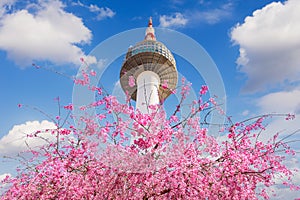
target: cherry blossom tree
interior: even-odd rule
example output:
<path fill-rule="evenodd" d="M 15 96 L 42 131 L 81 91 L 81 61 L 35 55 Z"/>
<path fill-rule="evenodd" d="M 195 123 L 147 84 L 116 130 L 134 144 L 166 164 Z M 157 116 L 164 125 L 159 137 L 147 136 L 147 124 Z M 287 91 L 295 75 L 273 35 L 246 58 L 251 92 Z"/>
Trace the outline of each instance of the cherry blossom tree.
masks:
<path fill-rule="evenodd" d="M 79 117 L 80 125 L 76 126 L 68 123 L 58 115 L 55 120 L 57 128 L 28 133 L 28 138 L 40 138 L 48 142 L 38 149 L 28 149 L 24 160 L 15 177 L 7 177 L 2 181 L 7 190 L 2 194 L 1 199 L 149 199 L 256 199 L 261 198 L 268 199 L 270 195 L 265 189 L 275 184 L 275 178 L 282 177 L 282 184 L 289 186 L 291 190 L 299 190 L 299 186 L 292 184 L 292 177 L 296 172 L 284 165 L 285 156 L 294 155 L 295 151 L 290 148 L 284 139 L 280 139 L 279 133 L 275 135 L 268 141 L 263 141 L 260 137 L 265 128 L 264 121 L 272 115 L 265 115 L 243 121 L 239 123 L 233 123 L 229 120 L 222 133 L 222 140 L 208 134 L 206 115 L 200 117 L 203 112 L 209 111 L 213 108 L 223 114 L 213 97 L 204 102 L 203 97 L 208 91 L 208 86 L 202 86 L 199 92 L 199 98 L 191 103 L 189 116 L 185 117 L 180 116 L 180 109 L 190 89 L 189 84 L 184 81 L 180 91 L 181 99 L 173 114 L 168 117 L 162 105 L 149 105 L 150 114 L 144 114 L 134 109 L 129 103 L 122 104 L 117 101 L 116 97 L 105 94 L 101 88 L 89 85 L 89 76 L 95 76 L 95 71 L 83 72 L 83 78 L 74 80 L 75 83 L 85 86 L 98 93 L 102 97 L 88 105 L 81 106 L 82 111 L 92 106 L 101 111 L 94 116 L 87 115 Z M 42 135 L 49 132 L 55 136 L 56 140 L 48 140 Z M 73 110 L 73 104 L 63 106 L 68 111 Z M 287 120 L 291 119 L 294 115 L 286 115 Z M 132 86 L 135 80 L 130 80 Z"/>

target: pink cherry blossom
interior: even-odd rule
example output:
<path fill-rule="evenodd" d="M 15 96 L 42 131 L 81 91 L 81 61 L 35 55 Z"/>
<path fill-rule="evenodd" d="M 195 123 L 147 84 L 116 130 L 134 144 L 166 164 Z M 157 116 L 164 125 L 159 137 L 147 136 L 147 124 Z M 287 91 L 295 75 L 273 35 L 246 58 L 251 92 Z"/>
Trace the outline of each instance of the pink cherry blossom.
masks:
<path fill-rule="evenodd" d="M 64 105 L 64 109 L 69 110 L 73 110 L 73 104 L 70 104 L 65 106 Z"/>
<path fill-rule="evenodd" d="M 129 76 L 129 78 L 128 83 L 130 87 L 134 87 L 135 85 L 135 78 L 133 76 Z"/>
<path fill-rule="evenodd" d="M 204 85 L 201 87 L 200 93 L 199 91 L 200 95 L 202 95 L 206 94 L 208 90 L 208 86 Z"/>
<path fill-rule="evenodd" d="M 96 76 L 96 72 L 93 70 L 91 70 L 90 73 L 91 76 Z"/>
<path fill-rule="evenodd" d="M 200 97 L 191 104 L 191 113 L 186 118 L 178 113 L 190 89 L 190 85 L 184 79 L 180 94 L 184 97 L 169 118 L 162 105 L 155 105 L 149 106 L 150 114 L 144 114 L 137 111 L 129 104 L 120 104 L 114 96 L 100 94 L 101 98 L 87 105 L 82 105 L 79 109 L 84 110 L 90 107 L 94 107 L 102 111 L 94 116 L 89 115 L 80 117 L 80 127 L 66 123 L 64 127 L 59 127 L 45 131 L 52 134 L 55 140 L 49 140 L 44 136 L 45 130 L 38 131 L 26 134 L 28 140 L 40 138 L 47 142 L 35 150 L 30 148 L 25 153 L 27 160 L 21 155 L 20 163 L 21 167 L 16 170 L 17 175 L 13 177 L 7 176 L 2 181 L 2 185 L 6 185 L 5 191 L 1 196 L 2 200 L 19 199 L 154 199 L 268 199 L 270 194 L 265 189 L 276 184 L 278 180 L 282 180 L 282 185 L 287 187 L 291 190 L 299 190 L 300 188 L 291 181 L 293 176 L 296 172 L 286 166 L 284 155 L 294 156 L 296 152 L 283 140 L 278 133 L 268 141 L 261 140 L 259 136 L 267 128 L 264 123 L 272 115 L 266 115 L 225 126 L 222 132 L 228 138 L 220 143 L 216 137 L 209 135 L 207 124 L 201 122 L 201 115 L 197 115 L 212 106 L 217 107 L 216 100 L 212 98 L 205 102 L 201 98 L 207 91 L 207 87 L 202 87 L 200 91 Z M 82 84 L 94 92 L 99 91 L 89 84 L 89 77 L 84 71 L 83 78 L 76 84 Z M 70 104 L 64 107 L 69 110 L 74 107 Z M 284 117 L 292 118 L 288 114 Z"/>
<path fill-rule="evenodd" d="M 162 85 L 163 90 L 164 89 L 168 89 L 168 81 L 166 80 L 165 79 Z"/>

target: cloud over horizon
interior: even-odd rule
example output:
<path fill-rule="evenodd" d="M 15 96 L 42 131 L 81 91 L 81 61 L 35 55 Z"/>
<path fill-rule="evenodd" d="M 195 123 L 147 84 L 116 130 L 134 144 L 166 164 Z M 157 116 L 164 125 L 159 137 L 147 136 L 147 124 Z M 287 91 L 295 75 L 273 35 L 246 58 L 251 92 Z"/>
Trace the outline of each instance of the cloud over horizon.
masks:
<path fill-rule="evenodd" d="M 180 28 L 192 25 L 197 25 L 201 23 L 207 24 L 214 25 L 222 21 L 231 17 L 232 16 L 232 12 L 234 8 L 234 4 L 230 1 L 213 6 L 210 3 L 202 1 L 192 3 L 193 7 L 183 10 L 179 12 L 172 13 L 168 15 L 160 15 L 159 22 L 160 20 L 160 27 L 169 28 Z M 179 11 L 183 7 L 186 2 L 181 0 L 177 1 L 177 0 L 172 2 Z"/>
<path fill-rule="evenodd" d="M 300 5 L 298 0 L 289 0 L 283 3 L 279 2 L 274 2 L 269 4 L 264 7 L 253 12 L 252 16 L 247 16 L 242 24 L 238 24 L 231 30 L 231 38 L 235 45 L 238 45 L 240 49 L 240 55 L 236 61 L 239 66 L 239 71 L 245 74 L 248 78 L 242 92 L 247 93 L 252 93 L 264 91 L 268 89 L 289 85 L 300 81 L 300 56 L 299 58 L 300 50 L 300 11 Z"/>
<path fill-rule="evenodd" d="M 98 5 L 94 4 L 90 4 L 88 5 L 83 3 L 79 1 L 76 2 L 75 2 L 70 3 L 74 6 L 79 6 L 83 8 L 87 9 L 91 12 L 96 14 L 97 15 L 96 19 L 100 21 L 101 20 L 108 18 L 113 18 L 116 14 L 117 13 L 110 8 L 108 7 L 99 7 Z"/>
<path fill-rule="evenodd" d="M 48 132 L 42 132 L 46 129 L 53 129 L 57 128 L 53 122 L 50 122 L 46 120 L 44 120 L 40 122 L 38 121 L 28 121 L 23 124 L 13 126 L 13 127 L 8 133 L 8 134 L 3 136 L 0 140 L 0 154 L 1 156 L 6 155 L 13 155 L 25 150 L 28 150 L 27 144 L 32 148 L 45 144 L 45 141 L 39 138 L 38 137 L 34 138 L 27 137 L 27 134 L 32 134 L 37 131 L 41 131 L 40 135 L 44 138 L 46 138 L 54 141 L 55 140 L 55 136 Z"/>
<path fill-rule="evenodd" d="M 97 20 L 102 20 L 106 18 L 112 18 L 116 13 L 114 11 L 107 7 L 99 7 L 96 5 L 91 4 L 89 7 L 89 9 L 92 13 L 93 12 L 97 14 Z"/>
<path fill-rule="evenodd" d="M 265 113 L 277 112 L 278 113 L 291 113 L 300 114 L 300 103 L 299 99 L 300 95 L 300 87 L 299 89 L 295 89 L 290 91 L 282 91 L 270 93 L 263 96 L 258 99 L 257 104 Z M 300 129 L 300 124 L 299 127 Z"/>
<path fill-rule="evenodd" d="M 182 14 L 178 12 L 175 13 L 170 15 L 161 15 L 159 18 L 159 22 L 160 22 L 159 26 L 164 28 L 168 28 L 173 27 L 173 28 L 177 27 L 181 27 L 185 26 L 188 22 L 188 19 Z"/>
<path fill-rule="evenodd" d="M 196 22 L 203 22 L 212 25 L 216 24 L 222 21 L 223 20 L 231 17 L 233 8 L 234 7 L 232 3 L 226 3 L 224 4 L 223 4 L 218 7 L 206 10 L 207 11 L 198 11 L 190 12 L 193 14 L 190 14 L 189 19 L 190 19 Z"/>
<path fill-rule="evenodd" d="M 45 1 L 37 5 L 38 4 L 31 5 L 31 10 L 24 9 L 16 10 L 10 13 L 4 13 L 2 17 L 0 17 L 0 50 L 6 51 L 8 58 L 12 60 L 17 64 L 24 67 L 35 61 L 49 61 L 58 64 L 72 63 L 77 65 L 80 64 L 80 57 L 86 57 L 79 45 L 87 44 L 91 42 L 92 35 L 91 31 L 84 25 L 82 19 L 64 10 L 64 6 L 62 2 L 58 0 L 54 0 L 52 1 Z"/>

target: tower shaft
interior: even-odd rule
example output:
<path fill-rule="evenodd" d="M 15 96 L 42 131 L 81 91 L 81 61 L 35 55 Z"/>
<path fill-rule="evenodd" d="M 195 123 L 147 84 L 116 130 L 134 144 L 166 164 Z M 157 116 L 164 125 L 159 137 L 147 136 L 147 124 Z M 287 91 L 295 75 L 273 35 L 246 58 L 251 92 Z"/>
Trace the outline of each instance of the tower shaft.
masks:
<path fill-rule="evenodd" d="M 145 71 L 138 75 L 137 80 L 137 92 L 136 109 L 140 110 L 143 114 L 149 113 L 149 109 L 148 109 L 150 105 L 155 105 L 159 104 L 159 92 L 160 80 L 159 76 L 155 73 L 151 71 Z"/>

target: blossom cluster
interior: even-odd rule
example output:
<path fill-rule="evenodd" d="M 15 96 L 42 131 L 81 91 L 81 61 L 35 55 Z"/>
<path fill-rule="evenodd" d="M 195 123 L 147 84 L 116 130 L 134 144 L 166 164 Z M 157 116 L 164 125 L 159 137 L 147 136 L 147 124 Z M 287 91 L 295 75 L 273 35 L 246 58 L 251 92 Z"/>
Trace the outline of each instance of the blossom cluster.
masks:
<path fill-rule="evenodd" d="M 211 98 L 206 102 L 201 99 L 208 91 L 207 86 L 201 86 L 199 99 L 191 106 L 191 113 L 188 118 L 182 118 L 179 113 L 180 103 L 172 115 L 168 116 L 161 105 L 149 105 L 150 112 L 146 114 L 134 109 L 131 105 L 119 103 L 115 96 L 103 95 L 101 99 L 89 106 L 98 108 L 102 111 L 94 116 L 81 117 L 80 121 L 84 128 L 76 128 L 72 125 L 68 127 L 58 127 L 54 130 L 49 130 L 56 136 L 57 140 L 42 146 L 38 151 L 28 150 L 32 154 L 32 158 L 26 162 L 26 167 L 19 170 L 19 174 L 15 177 L 6 177 L 2 182 L 10 186 L 0 199 L 250 199 L 269 198 L 266 188 L 275 184 L 274 178 L 280 176 L 286 178 L 284 184 L 289 186 L 293 189 L 300 189 L 291 182 L 294 172 L 286 167 L 283 162 L 286 157 L 276 152 L 281 151 L 288 155 L 295 154 L 284 141 L 280 140 L 278 134 L 268 141 L 261 141 L 258 132 L 265 130 L 264 119 L 269 116 L 259 117 L 248 123 L 235 123 L 227 127 L 222 134 L 225 139 L 221 142 L 215 137 L 209 135 L 207 127 L 199 123 L 201 118 L 199 113 L 211 106 L 217 106 L 216 101 Z M 88 73 L 84 72 L 83 80 L 76 80 L 77 84 L 85 85 L 92 89 L 88 84 L 89 80 Z M 180 92 L 184 99 L 189 91 L 189 85 L 185 84 Z M 43 132 L 35 132 L 31 137 L 43 137 Z M 73 105 L 69 104 L 64 109 L 73 110 Z"/>

